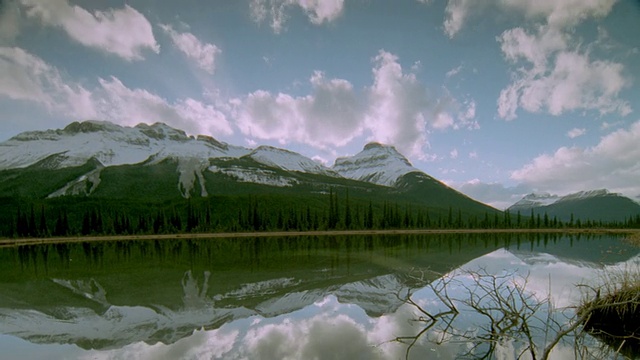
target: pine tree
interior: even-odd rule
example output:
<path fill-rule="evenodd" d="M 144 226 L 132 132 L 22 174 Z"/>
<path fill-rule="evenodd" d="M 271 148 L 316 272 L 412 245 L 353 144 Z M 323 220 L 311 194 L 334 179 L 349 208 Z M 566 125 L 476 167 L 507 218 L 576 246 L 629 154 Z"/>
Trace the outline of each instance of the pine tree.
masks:
<path fill-rule="evenodd" d="M 352 218 L 350 206 L 349 201 L 349 195 L 348 190 L 347 188 L 346 197 L 345 211 L 344 224 L 346 229 L 350 229 L 352 224 Z"/>
<path fill-rule="evenodd" d="M 33 205 L 31 205 L 30 212 L 29 223 L 28 230 L 29 236 L 34 237 L 37 235 L 37 230 L 35 217 L 35 213 Z"/>
<path fill-rule="evenodd" d="M 38 231 L 38 235 L 42 237 L 45 237 L 49 235 L 46 219 L 44 207 L 42 204 L 41 209 L 40 218 L 40 222 Z"/>

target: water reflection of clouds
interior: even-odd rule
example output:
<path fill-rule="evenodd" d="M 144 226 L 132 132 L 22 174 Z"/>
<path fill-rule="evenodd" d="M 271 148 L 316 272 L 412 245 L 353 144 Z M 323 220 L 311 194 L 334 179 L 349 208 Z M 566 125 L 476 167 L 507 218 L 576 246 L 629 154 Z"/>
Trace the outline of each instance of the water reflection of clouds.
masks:
<path fill-rule="evenodd" d="M 516 273 L 526 278 L 527 282 L 526 287 L 527 291 L 534 294 L 540 300 L 550 297 L 555 307 L 565 307 L 578 304 L 584 294 L 577 285 L 584 284 L 597 285 L 602 279 L 602 274 L 620 272 L 626 268 L 635 266 L 637 268 L 640 263 L 640 255 L 623 262 L 603 266 L 594 263 L 574 261 L 569 262 L 552 255 L 543 253 L 535 253 L 524 260 L 508 250 L 501 249 L 475 259 L 459 268 L 466 271 L 476 271 L 484 268 L 488 273 L 497 274 Z"/>
<path fill-rule="evenodd" d="M 397 327 L 392 316 L 361 321 L 367 317 L 363 310 L 355 306 L 339 303 L 335 297 L 329 296 L 309 307 L 290 314 L 270 318 L 254 317 L 240 320 L 224 325 L 219 329 L 207 331 L 201 330 L 170 345 L 160 343 L 152 345 L 141 342 L 126 346 L 121 349 L 105 351 L 89 351 L 84 359 L 119 359 L 123 358 L 140 359 L 306 359 L 382 359 L 389 358 L 388 347 L 379 347 L 374 345 L 387 341 Z"/>
<path fill-rule="evenodd" d="M 183 280 L 185 309 L 178 312 L 162 311 L 162 324 L 158 324 L 158 314 L 146 314 L 152 309 L 119 307 L 113 309 L 124 313 L 118 315 L 134 324 L 138 331 L 150 324 L 153 332 L 164 326 L 166 331 L 197 323 L 213 323 L 230 314 L 235 319 L 214 330 L 197 330 L 187 337 L 177 336 L 175 342 L 167 344 L 159 342 L 152 344 L 140 341 L 111 350 L 68 351 L 70 355 L 86 359 L 327 359 L 403 359 L 407 346 L 393 340 L 400 336 L 414 336 L 425 326 L 424 322 L 415 321 L 420 315 L 416 307 L 405 304 L 381 316 L 372 316 L 366 312 L 368 306 L 375 308 L 376 299 L 386 305 L 392 295 L 371 291 L 377 288 L 403 290 L 403 285 L 384 277 L 371 281 L 341 286 L 333 295 L 301 292 L 293 299 L 282 298 L 282 303 L 261 304 L 270 310 L 290 308 L 286 313 L 271 313 L 261 316 L 247 309 L 238 309 L 242 314 L 226 309 L 215 309 L 210 299 L 206 298 L 206 279 L 201 285 L 188 273 Z M 580 299 L 580 291 L 574 286 L 580 283 L 597 281 L 601 271 L 620 271 L 628 267 L 640 265 L 640 255 L 624 262 L 602 267 L 586 262 L 569 262 L 548 254 L 537 253 L 526 256 L 501 249 L 471 261 L 444 277 L 457 279 L 447 289 L 451 297 L 462 297 L 474 280 L 470 272 L 482 269 L 489 274 L 503 275 L 516 273 L 527 278 L 527 292 L 535 294 L 538 299 L 543 299 L 550 295 L 557 307 L 575 305 Z M 447 332 L 438 327 L 418 338 L 409 358 L 455 358 L 466 345 L 452 341 L 455 334 L 472 329 L 468 322 L 472 315 L 458 328 Z M 412 298 L 420 306 L 433 312 L 445 309 L 430 287 L 415 290 Z M 522 343 L 505 341 L 496 348 L 496 355 L 504 355 L 506 359 L 522 350 Z M 84 323 L 102 331 L 111 329 L 107 322 L 117 320 L 118 317 L 96 318 L 97 314 L 90 314 Z M 573 359 L 575 355 L 573 345 L 560 343 L 553 351 L 552 359 Z M 140 334 L 128 333 L 121 328 L 112 326 L 109 337 L 140 339 Z M 363 290 L 371 299 L 349 296 L 351 288 Z M 55 336 L 59 324 L 52 328 L 45 331 Z M 346 300 L 353 300 L 354 304 L 340 303 Z"/>

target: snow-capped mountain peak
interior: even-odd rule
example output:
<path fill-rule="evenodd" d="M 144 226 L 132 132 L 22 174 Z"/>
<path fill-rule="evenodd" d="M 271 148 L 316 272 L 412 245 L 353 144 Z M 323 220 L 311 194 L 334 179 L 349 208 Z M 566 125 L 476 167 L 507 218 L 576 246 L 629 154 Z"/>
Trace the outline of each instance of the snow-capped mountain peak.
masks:
<path fill-rule="evenodd" d="M 520 200 L 510 207 L 513 209 L 527 209 L 537 207 L 547 206 L 553 204 L 561 198 L 559 196 L 548 193 L 532 193 L 525 196 Z"/>
<path fill-rule="evenodd" d="M 557 202 L 564 201 L 570 201 L 590 198 L 595 197 L 610 195 L 617 195 L 612 193 L 611 193 L 606 189 L 597 189 L 595 190 L 581 191 L 563 196 Z"/>
<path fill-rule="evenodd" d="M 238 157 L 250 153 L 248 149 L 226 145 L 216 141 L 212 138 L 195 138 L 187 136 L 185 132 L 161 123 L 156 123 L 152 125 L 140 124 L 134 127 L 124 127 L 109 122 L 97 121 L 87 121 L 83 122 L 74 122 L 61 130 L 34 131 L 22 133 L 0 144 L 0 169 L 19 168 L 30 166 L 53 156 L 56 160 L 51 162 L 53 167 L 60 168 L 81 165 L 94 158 L 105 166 L 143 163 L 148 160 L 160 161 L 165 158 L 189 158 L 196 157 L 204 159 L 225 156 Z"/>
<path fill-rule="evenodd" d="M 420 171 L 412 166 L 410 162 L 392 146 L 373 142 L 366 145 L 360 153 L 350 157 L 343 157 L 336 159 L 333 170 L 344 177 L 361 181 L 365 181 L 386 186 L 393 186 L 400 177 L 408 173 L 413 172 Z"/>
<path fill-rule="evenodd" d="M 302 155 L 290 151 L 269 146 L 260 146 L 247 155 L 255 161 L 265 165 L 282 169 L 288 171 L 293 171 L 311 173 L 332 176 L 339 176 L 336 172 Z"/>
<path fill-rule="evenodd" d="M 510 207 L 510 210 L 522 210 L 548 206 L 559 203 L 586 199 L 595 197 L 610 196 L 616 196 L 620 194 L 611 193 L 606 189 L 597 189 L 593 190 L 581 191 L 562 196 L 554 195 L 547 193 L 532 193 L 527 195 Z"/>

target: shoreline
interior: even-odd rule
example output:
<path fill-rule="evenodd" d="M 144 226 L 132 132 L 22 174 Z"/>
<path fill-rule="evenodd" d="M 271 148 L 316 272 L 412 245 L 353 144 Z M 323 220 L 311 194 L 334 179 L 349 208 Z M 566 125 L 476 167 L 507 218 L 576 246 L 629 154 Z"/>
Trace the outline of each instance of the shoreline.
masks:
<path fill-rule="evenodd" d="M 51 244 L 86 242 L 130 241 L 145 240 L 156 240 L 233 238 L 270 237 L 321 236 L 375 235 L 415 235 L 438 234 L 506 234 L 511 233 L 515 234 L 534 233 L 542 234 L 546 233 L 553 234 L 640 234 L 640 229 L 571 228 L 569 229 L 413 229 L 381 230 L 334 230 L 312 231 L 280 231 L 207 233 L 150 234 L 136 235 L 75 236 L 69 237 L 26 238 L 6 239 L 0 239 L 0 248 L 25 246 L 26 245 Z"/>

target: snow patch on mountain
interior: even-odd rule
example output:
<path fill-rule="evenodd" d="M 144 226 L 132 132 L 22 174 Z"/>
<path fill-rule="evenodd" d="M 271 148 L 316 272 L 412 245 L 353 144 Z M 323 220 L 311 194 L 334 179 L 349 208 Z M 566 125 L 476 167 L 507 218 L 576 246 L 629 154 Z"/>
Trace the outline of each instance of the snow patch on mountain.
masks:
<path fill-rule="evenodd" d="M 545 206 L 551 205 L 560 199 L 559 196 L 546 193 L 532 193 L 525 196 L 520 200 L 514 204 L 509 208 L 512 210 L 523 209 L 527 209 Z"/>
<path fill-rule="evenodd" d="M 104 166 L 98 166 L 97 168 L 91 171 L 68 183 L 63 187 L 48 195 L 48 198 L 52 198 L 69 195 L 82 195 L 87 196 L 94 192 L 97 188 L 101 181 L 100 174 Z"/>
<path fill-rule="evenodd" d="M 201 158 L 197 158 L 179 158 L 178 163 L 179 181 L 178 188 L 184 198 L 189 198 L 197 180 L 200 186 L 199 190 L 200 196 L 204 197 L 208 196 L 205 184 L 205 180 L 202 171 L 206 169 L 209 165 L 207 160 Z"/>
<path fill-rule="evenodd" d="M 336 172 L 302 155 L 283 149 L 276 148 L 269 146 L 260 146 L 247 155 L 247 156 L 257 162 L 265 165 L 282 169 L 288 171 L 293 171 L 333 176 L 339 176 Z"/>
<path fill-rule="evenodd" d="M 556 202 L 572 201 L 585 199 L 594 197 L 598 197 L 610 195 L 612 196 L 616 196 L 619 194 L 611 193 L 606 189 L 595 189 L 597 190 L 581 191 L 567 195 L 562 197 L 558 200 Z"/>
<path fill-rule="evenodd" d="M 300 183 L 295 179 L 279 175 L 272 170 L 253 168 L 230 167 L 226 168 L 219 167 L 214 165 L 207 168 L 210 172 L 223 174 L 231 177 L 240 182 L 254 183 L 259 184 L 281 187 L 288 187 Z"/>
<path fill-rule="evenodd" d="M 409 161 L 392 146 L 384 145 L 377 143 L 368 143 L 360 153 L 350 157 L 343 157 L 336 159 L 335 163 L 332 169 L 344 177 L 356 180 L 368 182 L 386 186 L 393 186 L 399 178 L 411 172 L 421 172 L 417 168 L 413 167 Z"/>

